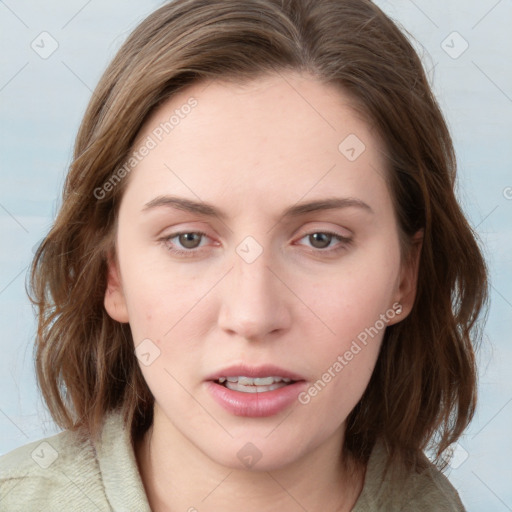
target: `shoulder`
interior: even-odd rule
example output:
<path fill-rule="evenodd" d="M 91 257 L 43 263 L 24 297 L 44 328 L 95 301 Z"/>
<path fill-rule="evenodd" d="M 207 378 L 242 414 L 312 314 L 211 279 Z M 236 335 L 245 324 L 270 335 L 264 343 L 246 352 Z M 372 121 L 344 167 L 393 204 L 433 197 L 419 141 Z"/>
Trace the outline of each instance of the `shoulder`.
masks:
<path fill-rule="evenodd" d="M 451 484 L 445 475 L 425 457 L 424 466 L 421 470 L 410 472 L 394 478 L 384 472 L 387 459 L 387 451 L 380 441 L 373 449 L 367 468 L 367 472 L 362 492 L 352 512 L 367 512 L 377 510 L 384 512 L 406 511 L 413 510 L 419 512 L 465 512 L 465 509 L 457 491 Z"/>
<path fill-rule="evenodd" d="M 64 432 L 18 448 L 0 458 L 0 509 L 5 512 L 38 511 L 67 512 L 71 510 L 87 511 L 134 510 L 141 512 L 150 512 L 142 481 L 139 474 L 130 434 L 119 411 L 113 411 L 106 416 L 98 438 L 93 440 L 85 429 Z"/>
<path fill-rule="evenodd" d="M 101 503 L 106 499 L 101 483 L 101 477 L 94 447 L 89 438 L 83 431 L 65 431 L 53 436 L 22 446 L 0 457 L 0 508 L 5 511 L 28 510 L 66 510 L 72 502 L 75 510 L 91 508 L 91 501 Z"/>

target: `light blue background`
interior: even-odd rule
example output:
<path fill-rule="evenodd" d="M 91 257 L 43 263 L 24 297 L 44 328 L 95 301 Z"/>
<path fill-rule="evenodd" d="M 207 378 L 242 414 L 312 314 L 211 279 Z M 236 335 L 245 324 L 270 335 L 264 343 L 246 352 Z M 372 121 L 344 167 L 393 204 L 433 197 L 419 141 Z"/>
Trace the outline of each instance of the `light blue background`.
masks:
<path fill-rule="evenodd" d="M 0 453 L 53 433 L 55 429 L 39 397 L 34 377 L 32 353 L 35 324 L 33 312 L 24 290 L 24 282 L 34 247 L 44 235 L 54 218 L 76 131 L 92 91 L 106 65 L 130 31 L 150 12 L 163 3 L 154 0 L 68 1 L 0 0 L 0 41 L 1 45 L 0 112 L 2 123 L 0 142 L 0 390 Z M 470 512 L 512 511 L 511 431 L 512 419 L 512 343 L 512 187 L 512 156 L 512 4 L 511 0 L 451 1 L 400 0 L 395 2 L 377 2 L 384 10 L 414 35 L 453 135 L 459 162 L 458 196 L 472 224 L 480 235 L 491 272 L 491 307 L 482 348 L 478 355 L 480 363 L 480 400 L 476 418 L 461 441 L 452 466 L 447 472 Z M 48 59 L 42 59 L 31 47 L 31 42 L 43 31 L 50 33 L 60 46 Z M 446 53 L 441 45 L 454 55 L 463 48 L 465 39 L 470 46 L 457 60 Z M 456 35 L 447 37 L 456 30 L 463 39 Z"/>

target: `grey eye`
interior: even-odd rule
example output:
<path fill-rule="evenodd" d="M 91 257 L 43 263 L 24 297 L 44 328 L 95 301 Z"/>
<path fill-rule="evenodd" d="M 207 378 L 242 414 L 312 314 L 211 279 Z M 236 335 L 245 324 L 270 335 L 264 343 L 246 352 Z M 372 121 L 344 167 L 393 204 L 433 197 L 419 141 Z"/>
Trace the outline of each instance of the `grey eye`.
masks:
<path fill-rule="evenodd" d="M 193 249 L 198 247 L 200 243 L 201 239 L 203 235 L 199 233 L 195 233 L 191 232 L 192 233 L 184 233 L 179 235 L 179 243 L 184 247 L 189 249 Z"/>
<path fill-rule="evenodd" d="M 332 240 L 333 236 L 332 234 L 319 232 L 320 233 L 313 233 L 309 235 L 309 239 L 313 247 L 320 249 L 325 248 L 329 246 Z"/>

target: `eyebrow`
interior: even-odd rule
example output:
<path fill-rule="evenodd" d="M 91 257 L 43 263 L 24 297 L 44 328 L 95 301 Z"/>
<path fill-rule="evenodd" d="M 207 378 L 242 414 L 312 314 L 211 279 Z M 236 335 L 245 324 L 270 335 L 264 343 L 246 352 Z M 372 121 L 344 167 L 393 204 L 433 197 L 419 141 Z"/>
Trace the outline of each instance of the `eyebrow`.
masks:
<path fill-rule="evenodd" d="M 375 213 L 368 204 L 359 199 L 350 197 L 333 197 L 296 204 L 286 209 L 282 214 L 281 218 L 297 217 L 312 212 L 353 207 L 359 208 L 373 214 Z M 196 201 L 180 197 L 166 195 L 156 197 L 144 205 L 142 212 L 151 210 L 160 207 L 164 207 L 173 208 L 205 216 L 213 217 L 217 217 L 224 220 L 228 218 L 227 213 L 208 203 L 201 201 Z"/>

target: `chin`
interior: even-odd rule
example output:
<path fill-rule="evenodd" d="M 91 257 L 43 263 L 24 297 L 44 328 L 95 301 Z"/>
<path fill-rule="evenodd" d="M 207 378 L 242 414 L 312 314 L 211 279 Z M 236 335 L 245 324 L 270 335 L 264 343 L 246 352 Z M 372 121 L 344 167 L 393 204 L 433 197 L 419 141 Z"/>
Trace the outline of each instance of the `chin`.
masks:
<path fill-rule="evenodd" d="M 203 453 L 216 463 L 232 470 L 258 472 L 279 470 L 296 462 L 302 457 L 304 448 L 304 439 L 295 441 L 290 435 L 280 436 L 275 432 L 269 435 L 270 430 L 266 429 L 264 434 L 259 433 L 253 435 L 246 433 L 223 442 L 210 439 L 210 444 L 203 449 Z"/>

